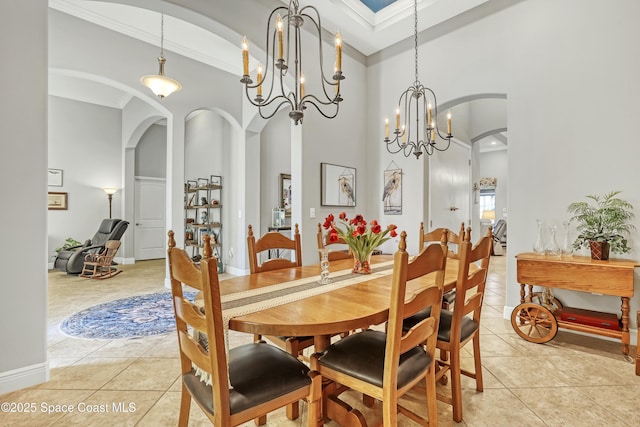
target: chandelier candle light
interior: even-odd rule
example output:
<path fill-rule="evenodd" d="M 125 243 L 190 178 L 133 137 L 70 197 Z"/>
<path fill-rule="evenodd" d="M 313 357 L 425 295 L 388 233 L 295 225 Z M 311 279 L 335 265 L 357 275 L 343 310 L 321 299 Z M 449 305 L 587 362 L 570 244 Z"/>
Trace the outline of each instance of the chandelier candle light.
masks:
<path fill-rule="evenodd" d="M 164 54 L 163 44 L 164 36 L 164 14 L 161 14 L 161 32 L 160 55 L 158 58 L 159 66 L 159 71 L 157 75 L 149 75 L 143 76 L 140 80 L 143 85 L 151 89 L 155 95 L 156 95 L 161 99 L 170 95 L 173 93 L 181 90 L 182 86 L 178 81 L 164 75 L 164 65 L 166 61 Z"/>
<path fill-rule="evenodd" d="M 415 57 L 415 82 L 401 94 L 395 114 L 395 129 L 393 133 L 393 138 L 390 138 L 389 119 L 385 117 L 385 135 L 384 140 L 387 150 L 393 154 L 401 152 L 407 157 L 411 154 L 415 155 L 418 160 L 425 151 L 430 156 L 436 151 L 444 151 L 449 148 L 452 136 L 451 111 L 447 115 L 447 134 L 443 136 L 438 127 L 436 120 L 438 116 L 436 96 L 433 90 L 422 85 L 418 77 L 418 44 L 417 21 L 417 0 L 414 0 L 414 35 Z M 447 143 L 439 145 L 436 139 L 436 135 Z M 404 120 L 401 126 L 401 107 Z M 412 120 L 416 120 L 413 127 Z"/>
<path fill-rule="evenodd" d="M 298 0 L 290 0 L 288 7 L 280 6 L 272 11 L 267 22 L 266 51 L 266 66 L 258 65 L 255 84 L 249 73 L 249 45 L 245 36 L 242 43 L 243 78 L 239 81 L 244 84 L 247 98 L 253 105 L 258 107 L 260 116 L 265 119 L 271 118 L 284 106 L 290 106 L 289 116 L 296 125 L 303 122 L 304 112 L 308 105 L 313 105 L 324 117 L 332 119 L 338 115 L 339 103 L 343 100 L 340 94 L 340 82 L 345 78 L 342 72 L 342 37 L 338 31 L 335 35 L 335 64 L 331 80 L 325 76 L 323 68 L 323 46 L 321 33 L 322 29 L 319 13 L 315 7 L 307 6 L 300 8 Z M 319 59 L 318 65 L 322 92 L 316 95 L 305 89 L 305 80 L 302 68 L 302 43 L 300 30 L 305 21 L 310 22 L 318 37 Z M 289 72 L 293 78 L 294 90 L 286 90 L 284 81 Z M 250 94 L 250 89 L 255 89 L 255 99 Z M 266 85 L 266 97 L 262 95 Z"/>

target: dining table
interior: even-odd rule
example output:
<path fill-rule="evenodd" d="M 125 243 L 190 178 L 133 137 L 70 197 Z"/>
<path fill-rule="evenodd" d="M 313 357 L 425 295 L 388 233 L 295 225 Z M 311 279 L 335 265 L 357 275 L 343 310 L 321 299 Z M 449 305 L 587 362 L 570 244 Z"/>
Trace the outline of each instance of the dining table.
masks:
<path fill-rule="evenodd" d="M 386 322 L 388 318 L 393 270 L 393 255 L 374 255 L 371 260 L 372 273 L 364 275 L 351 272 L 353 261 L 349 259 L 334 261 L 329 265 L 331 285 L 320 285 L 320 265 L 316 264 L 233 277 L 219 282 L 223 306 L 223 318 L 228 321 L 228 329 L 258 335 L 293 336 L 313 336 L 315 351 L 320 352 L 327 348 L 332 336 Z M 407 302 L 418 290 L 435 284 L 435 273 L 408 282 L 406 296 Z M 445 292 L 455 287 L 458 270 L 458 260 L 448 258 L 445 276 Z M 249 310 L 243 310 L 243 306 L 251 306 Z M 259 300 L 253 304 L 255 297 Z"/>

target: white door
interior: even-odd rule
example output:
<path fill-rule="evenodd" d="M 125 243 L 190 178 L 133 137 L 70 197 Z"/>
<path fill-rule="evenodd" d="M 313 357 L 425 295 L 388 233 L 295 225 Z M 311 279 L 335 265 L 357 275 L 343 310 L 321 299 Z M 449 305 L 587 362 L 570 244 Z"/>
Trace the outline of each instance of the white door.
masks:
<path fill-rule="evenodd" d="M 165 198 L 166 185 L 164 179 L 136 177 L 135 188 L 135 231 L 134 235 L 135 243 L 135 260 L 143 260 L 164 258 L 166 254 L 165 209 L 166 209 Z"/>
<path fill-rule="evenodd" d="M 448 150 L 444 152 L 437 152 L 430 157 L 430 202 L 428 230 L 440 227 L 445 227 L 455 231 L 459 230 L 461 222 L 465 222 L 465 228 L 469 226 L 470 214 L 470 166 L 471 152 L 470 148 L 452 142 Z"/>

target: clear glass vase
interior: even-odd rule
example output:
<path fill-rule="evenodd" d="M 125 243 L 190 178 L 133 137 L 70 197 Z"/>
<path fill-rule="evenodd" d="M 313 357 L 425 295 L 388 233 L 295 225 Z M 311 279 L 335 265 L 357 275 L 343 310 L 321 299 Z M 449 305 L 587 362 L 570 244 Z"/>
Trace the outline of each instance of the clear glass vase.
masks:
<path fill-rule="evenodd" d="M 329 264 L 330 264 L 328 259 L 329 249 L 325 248 L 319 250 L 321 257 L 320 265 L 321 267 L 320 280 L 317 282 L 320 284 L 329 284 L 333 282 L 329 277 L 330 272 L 329 271 Z"/>
<path fill-rule="evenodd" d="M 354 267 L 352 271 L 353 273 L 364 274 L 370 274 L 371 272 L 370 262 L 372 254 L 372 252 L 365 254 L 358 254 L 354 251 Z"/>
<path fill-rule="evenodd" d="M 569 229 L 570 225 L 569 221 L 565 221 L 564 223 L 563 221 L 563 227 L 564 237 L 563 244 L 561 250 L 561 255 L 567 257 L 571 257 L 573 254 L 573 248 L 572 244 L 570 240 L 570 234 Z"/>
<path fill-rule="evenodd" d="M 556 236 L 557 226 L 549 226 L 549 233 L 550 233 L 548 241 L 545 247 L 545 255 L 552 256 L 560 256 L 561 250 L 556 240 Z"/>
<path fill-rule="evenodd" d="M 543 221 L 542 219 L 538 219 L 536 220 L 537 224 L 537 236 L 533 246 L 533 251 L 538 254 L 544 254 L 545 252 L 545 247 L 543 237 Z"/>

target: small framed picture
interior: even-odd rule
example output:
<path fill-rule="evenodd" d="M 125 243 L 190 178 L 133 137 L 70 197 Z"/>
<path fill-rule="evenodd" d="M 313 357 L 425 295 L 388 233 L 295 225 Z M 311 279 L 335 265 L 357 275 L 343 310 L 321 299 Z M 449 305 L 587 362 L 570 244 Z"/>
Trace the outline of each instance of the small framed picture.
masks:
<path fill-rule="evenodd" d="M 356 169 L 351 167 L 335 165 L 326 163 L 321 163 L 321 206 L 356 206 Z"/>
<path fill-rule="evenodd" d="M 61 187 L 63 184 L 63 170 L 59 169 L 48 169 L 48 175 L 47 173 L 48 181 L 48 186 L 52 186 Z"/>
<path fill-rule="evenodd" d="M 68 210 L 68 193 L 64 192 L 48 192 L 48 210 Z"/>

